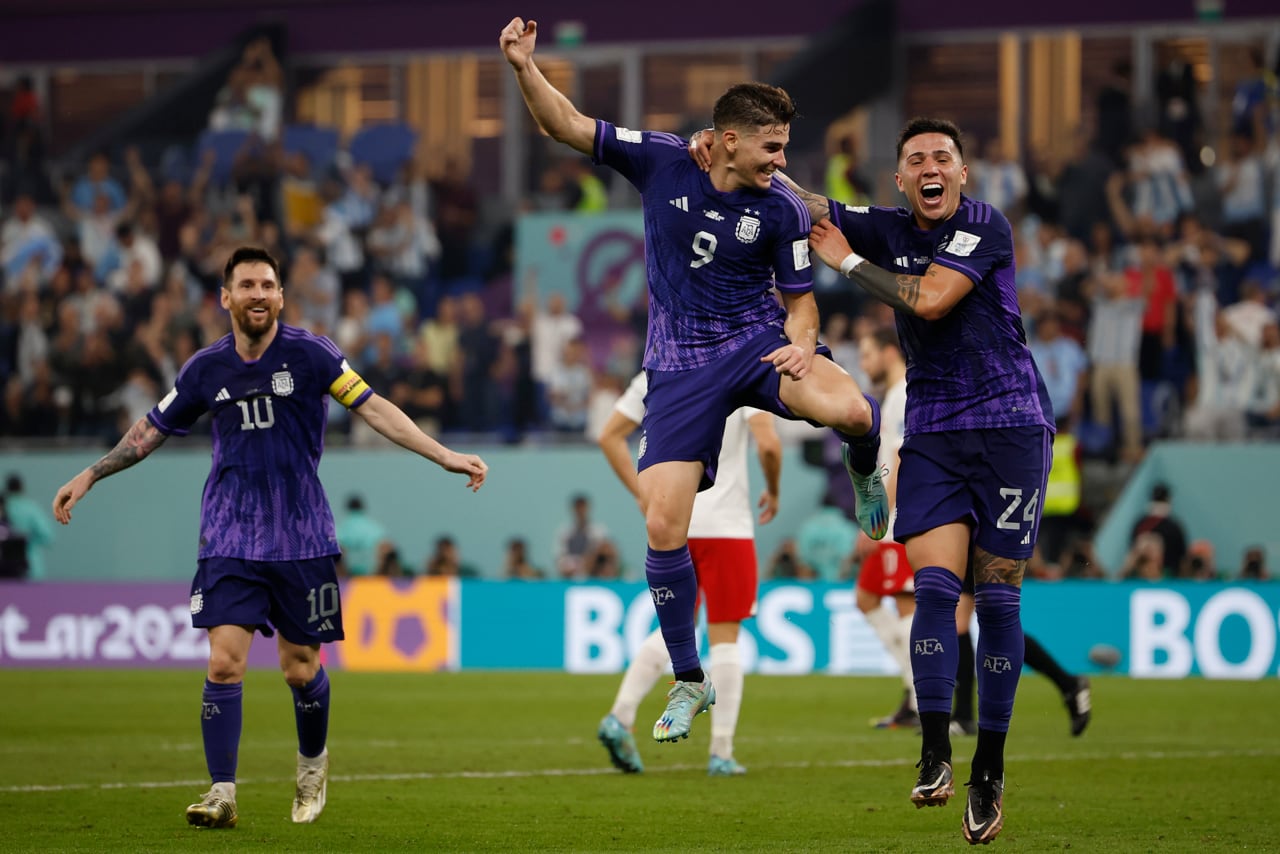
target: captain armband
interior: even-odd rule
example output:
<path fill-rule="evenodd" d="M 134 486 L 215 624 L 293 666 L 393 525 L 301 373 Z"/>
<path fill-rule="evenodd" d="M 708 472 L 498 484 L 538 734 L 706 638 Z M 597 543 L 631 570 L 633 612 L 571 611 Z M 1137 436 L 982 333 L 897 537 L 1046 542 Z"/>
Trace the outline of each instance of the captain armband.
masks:
<path fill-rule="evenodd" d="M 368 384 L 353 370 L 348 368 L 329 386 L 329 392 L 334 399 L 347 408 L 357 401 L 369 388 Z"/>

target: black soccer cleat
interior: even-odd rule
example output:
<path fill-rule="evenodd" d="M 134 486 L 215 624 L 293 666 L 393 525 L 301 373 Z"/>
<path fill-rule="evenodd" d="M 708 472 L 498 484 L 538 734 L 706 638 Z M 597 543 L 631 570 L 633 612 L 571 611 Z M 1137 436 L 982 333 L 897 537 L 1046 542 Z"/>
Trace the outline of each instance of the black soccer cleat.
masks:
<path fill-rule="evenodd" d="M 1091 689 L 1090 682 L 1087 677 L 1077 677 L 1074 689 L 1062 695 L 1070 716 L 1072 736 L 1080 736 L 1090 723 L 1091 717 Z"/>
<path fill-rule="evenodd" d="M 991 779 L 989 774 L 984 773 L 981 779 L 972 780 L 965 785 L 969 788 L 962 824 L 965 839 L 972 845 L 981 844 L 989 844 L 999 833 L 1003 826 L 1002 798 L 1004 785 L 1003 778 Z"/>
<path fill-rule="evenodd" d="M 931 753 L 925 755 L 916 766 L 921 769 L 917 782 L 909 797 L 918 809 L 928 806 L 944 806 L 954 793 L 952 765 L 945 761 L 935 761 Z"/>

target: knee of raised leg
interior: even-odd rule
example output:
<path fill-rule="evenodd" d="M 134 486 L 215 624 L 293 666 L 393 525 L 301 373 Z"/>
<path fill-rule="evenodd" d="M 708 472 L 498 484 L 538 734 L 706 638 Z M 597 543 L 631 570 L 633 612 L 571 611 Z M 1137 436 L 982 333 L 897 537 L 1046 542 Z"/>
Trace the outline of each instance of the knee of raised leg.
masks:
<path fill-rule="evenodd" d="M 667 516 L 653 511 L 646 518 L 646 530 L 649 542 L 654 547 L 662 550 L 676 548 L 686 532 L 679 531 L 675 521 Z"/>

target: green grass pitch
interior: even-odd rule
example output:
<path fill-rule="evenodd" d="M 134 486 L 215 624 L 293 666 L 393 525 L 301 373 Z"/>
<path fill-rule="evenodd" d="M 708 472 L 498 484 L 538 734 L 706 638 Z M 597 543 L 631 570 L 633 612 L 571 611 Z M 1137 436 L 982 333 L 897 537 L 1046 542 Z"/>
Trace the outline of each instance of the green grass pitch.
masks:
<path fill-rule="evenodd" d="M 633 777 L 613 771 L 595 737 L 596 724 L 609 708 L 619 677 L 547 673 L 480 673 L 404 675 L 334 673 L 328 806 L 316 825 L 294 827 L 289 820 L 295 746 L 291 701 L 279 674 L 254 670 L 246 680 L 244 733 L 239 764 L 239 828 L 222 832 L 187 827 L 182 812 L 207 786 L 198 726 L 200 671 L 14 671 L 0 671 L 0 851 L 642 851 L 893 852 L 967 850 L 960 831 L 964 789 L 944 808 L 915 810 L 908 800 L 919 745 L 915 733 L 873 731 L 868 720 L 893 709 L 899 696 L 896 679 L 748 676 L 736 755 L 750 770 L 744 778 L 707 778 L 708 715 L 696 720 L 692 739 L 672 745 L 653 744 L 646 733 L 664 703 L 657 689 L 642 707 L 636 728 L 647 772 Z M 1094 722 L 1082 738 L 1071 739 L 1062 703 L 1049 681 L 1028 672 L 1022 680 L 1008 751 L 1005 830 L 993 845 L 1012 851 L 1132 852 L 1278 850 L 1280 813 L 1272 786 L 1280 760 L 1280 682 L 1094 680 Z M 974 739 L 956 738 L 956 783 L 966 780 Z"/>

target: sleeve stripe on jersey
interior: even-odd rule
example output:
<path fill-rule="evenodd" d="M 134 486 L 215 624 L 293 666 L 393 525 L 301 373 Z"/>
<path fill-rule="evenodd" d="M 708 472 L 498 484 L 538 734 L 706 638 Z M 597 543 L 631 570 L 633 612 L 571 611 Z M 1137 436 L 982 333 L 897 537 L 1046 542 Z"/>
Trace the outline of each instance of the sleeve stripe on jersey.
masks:
<path fill-rule="evenodd" d="M 603 142 L 607 124 L 602 120 L 597 119 L 595 125 L 595 133 L 593 145 L 593 159 L 594 163 L 599 164 L 603 162 L 604 152 L 604 147 Z"/>
<path fill-rule="evenodd" d="M 371 392 L 369 386 L 354 370 L 348 369 L 337 378 L 331 385 L 329 389 L 330 395 L 345 407 L 350 408 L 363 396 Z"/>
<path fill-rule="evenodd" d="M 317 336 L 316 340 L 322 347 L 338 360 L 342 360 L 344 357 L 342 352 L 328 337 L 322 336 Z"/>
<path fill-rule="evenodd" d="M 781 190 L 781 195 L 790 202 L 792 206 L 797 211 L 802 230 L 807 233 L 811 229 L 812 225 L 808 209 L 806 205 L 802 202 L 797 194 L 789 187 L 779 181 L 777 185 Z"/>
<path fill-rule="evenodd" d="M 935 257 L 933 263 L 937 263 L 960 272 L 973 281 L 975 285 L 980 284 L 982 278 L 977 272 L 961 263 L 953 258 L 940 255 Z"/>
<path fill-rule="evenodd" d="M 650 131 L 649 136 L 650 142 L 666 145 L 676 148 L 687 149 L 688 145 L 688 141 L 683 138 L 673 134 L 665 132 L 654 132 Z"/>

